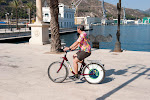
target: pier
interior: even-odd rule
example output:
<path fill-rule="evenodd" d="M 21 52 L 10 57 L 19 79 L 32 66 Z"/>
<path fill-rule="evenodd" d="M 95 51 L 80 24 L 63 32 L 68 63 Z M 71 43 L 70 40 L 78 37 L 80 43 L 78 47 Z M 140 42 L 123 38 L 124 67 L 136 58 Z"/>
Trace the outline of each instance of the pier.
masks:
<path fill-rule="evenodd" d="M 31 36 L 31 30 L 28 29 L 30 28 L 22 28 L 19 30 L 13 29 L 13 31 L 7 29 L 7 32 L 6 29 L 0 29 L 0 41 L 6 40 L 17 39 L 26 38 L 30 38 Z M 61 28 L 60 30 L 60 34 L 65 34 L 77 32 L 76 28 Z M 49 30 L 49 37 L 51 35 L 50 31 L 50 27 Z"/>

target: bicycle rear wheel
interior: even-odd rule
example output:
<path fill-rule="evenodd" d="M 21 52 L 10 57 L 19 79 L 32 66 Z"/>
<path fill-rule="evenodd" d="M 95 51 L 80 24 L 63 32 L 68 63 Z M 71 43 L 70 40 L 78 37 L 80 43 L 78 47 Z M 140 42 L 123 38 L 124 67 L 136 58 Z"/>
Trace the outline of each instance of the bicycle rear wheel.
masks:
<path fill-rule="evenodd" d="M 63 64 L 62 63 L 62 67 L 60 70 L 61 64 L 61 62 L 54 62 L 51 64 L 50 65 L 48 68 L 48 75 L 51 80 L 56 83 L 60 83 L 64 81 L 67 77 L 68 76 L 68 72 L 67 67 Z"/>
<path fill-rule="evenodd" d="M 85 73 L 84 77 L 87 82 L 93 84 L 97 84 L 103 81 L 103 80 L 105 76 L 105 71 L 103 67 L 99 64 L 95 63 L 91 63 L 86 66 L 85 67 L 83 70 L 84 75 Z"/>

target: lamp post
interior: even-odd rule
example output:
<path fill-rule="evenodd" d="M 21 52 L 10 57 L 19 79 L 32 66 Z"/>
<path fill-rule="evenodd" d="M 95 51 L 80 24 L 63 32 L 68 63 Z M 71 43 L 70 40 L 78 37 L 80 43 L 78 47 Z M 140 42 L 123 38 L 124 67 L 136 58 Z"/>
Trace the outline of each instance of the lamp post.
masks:
<path fill-rule="evenodd" d="M 29 20 L 29 24 L 31 24 L 31 9 L 29 8 L 27 8 L 28 16 Z"/>
<path fill-rule="evenodd" d="M 121 52 L 122 50 L 121 49 L 120 36 L 120 23 L 121 9 L 121 0 L 119 0 L 119 3 L 117 3 L 118 17 L 118 28 L 116 36 L 117 36 L 116 42 L 115 45 L 114 52 Z"/>
<path fill-rule="evenodd" d="M 7 17 L 8 19 L 7 14 L 6 12 L 5 17 L 6 15 L 6 20 L 7 22 Z"/>
<path fill-rule="evenodd" d="M 31 24 L 31 9 L 29 8 L 27 9 L 29 18 L 29 24 Z M 31 30 L 31 27 L 29 27 L 29 30 Z"/>
<path fill-rule="evenodd" d="M 9 29 L 9 13 L 8 12 L 5 14 L 8 27 Z"/>

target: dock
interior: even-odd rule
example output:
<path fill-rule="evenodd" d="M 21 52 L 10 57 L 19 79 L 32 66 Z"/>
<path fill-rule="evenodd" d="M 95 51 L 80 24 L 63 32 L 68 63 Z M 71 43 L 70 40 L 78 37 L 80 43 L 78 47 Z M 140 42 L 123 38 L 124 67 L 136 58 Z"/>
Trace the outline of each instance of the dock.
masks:
<path fill-rule="evenodd" d="M 0 29 L 0 41 L 2 41 L 14 39 L 15 39 L 30 38 L 31 36 L 31 30 L 28 29 L 30 28 L 21 28 L 21 30 L 16 30 L 15 28 L 12 32 L 11 30 Z M 64 28 L 66 29 L 62 28 L 61 28 L 59 33 L 62 34 L 67 34 L 77 32 L 76 28 Z M 49 30 L 49 37 L 51 35 L 50 28 Z"/>

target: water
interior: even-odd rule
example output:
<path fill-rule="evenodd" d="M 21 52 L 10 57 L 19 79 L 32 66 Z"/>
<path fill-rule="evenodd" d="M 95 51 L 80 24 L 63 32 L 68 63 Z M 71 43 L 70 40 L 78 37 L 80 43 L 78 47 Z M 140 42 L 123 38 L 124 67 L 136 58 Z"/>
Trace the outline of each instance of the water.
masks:
<path fill-rule="evenodd" d="M 138 51 L 146 51 L 150 52 L 150 25 L 122 25 L 120 30 L 121 36 L 120 34 L 121 49 L 125 50 Z M 93 30 L 91 31 L 87 31 L 87 34 L 93 34 L 95 36 L 99 35 L 108 36 L 110 33 L 112 36 L 112 41 L 110 42 L 100 42 L 100 49 L 109 49 L 113 50 L 115 45 L 116 39 L 117 26 L 93 26 Z M 67 46 L 69 46 L 74 42 L 76 41 L 78 37 L 77 38 L 77 33 L 71 33 L 73 34 L 69 34 L 61 35 L 61 40 L 66 43 Z"/>
<path fill-rule="evenodd" d="M 150 25 L 121 25 L 121 32 L 120 32 L 121 34 L 120 39 L 121 45 L 121 49 L 125 50 L 138 51 L 146 51 L 150 52 Z M 108 36 L 110 33 L 112 36 L 112 41 L 110 42 L 100 42 L 99 48 L 102 49 L 109 49 L 113 50 L 115 45 L 116 39 L 117 26 L 93 26 L 93 30 L 91 31 L 86 31 L 86 32 L 88 35 L 92 35 L 91 34 L 95 36 L 99 35 Z M 72 33 L 68 34 L 61 34 L 61 41 L 66 43 L 66 46 L 69 46 L 76 41 L 78 37 L 77 34 L 78 33 Z M 19 40 L 19 42 L 16 42 L 15 40 L 15 43 L 21 43 L 20 41 L 22 41 L 22 40 Z M 28 42 L 29 39 L 28 38 L 26 42 Z M 25 41 L 24 39 L 23 42 L 24 41 Z"/>

